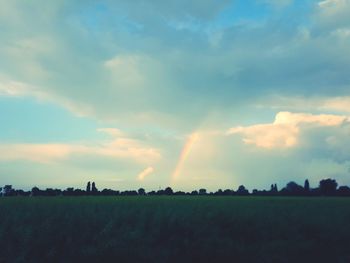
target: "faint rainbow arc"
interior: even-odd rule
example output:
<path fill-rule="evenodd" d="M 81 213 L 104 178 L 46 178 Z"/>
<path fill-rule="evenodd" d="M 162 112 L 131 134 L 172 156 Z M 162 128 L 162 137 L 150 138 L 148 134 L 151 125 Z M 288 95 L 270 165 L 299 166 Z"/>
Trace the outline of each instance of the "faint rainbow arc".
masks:
<path fill-rule="evenodd" d="M 193 132 L 188 138 L 182 150 L 175 169 L 172 175 L 171 179 L 171 183 L 173 183 L 179 176 L 182 170 L 184 164 L 190 153 L 192 148 L 195 143 L 199 138 L 199 134 L 197 132 Z"/>

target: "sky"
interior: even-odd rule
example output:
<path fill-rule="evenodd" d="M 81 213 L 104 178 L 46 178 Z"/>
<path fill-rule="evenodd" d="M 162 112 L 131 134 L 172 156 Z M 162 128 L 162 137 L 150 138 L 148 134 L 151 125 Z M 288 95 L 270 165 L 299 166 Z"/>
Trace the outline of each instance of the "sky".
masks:
<path fill-rule="evenodd" d="M 350 0 L 192 0 L 162 1 L 128 0 L 46 1 L 0 0 L 0 185 L 11 184 L 17 188 L 29 189 L 34 186 L 45 188 L 85 187 L 87 181 L 95 181 L 98 188 L 156 190 L 170 186 L 175 190 L 189 190 L 203 188 L 213 191 L 220 189 L 237 189 L 242 183 L 249 189 L 268 189 L 273 182 L 281 188 L 290 180 L 302 184 L 306 178 L 314 188 L 322 178 L 335 178 L 341 186 L 350 184 Z"/>

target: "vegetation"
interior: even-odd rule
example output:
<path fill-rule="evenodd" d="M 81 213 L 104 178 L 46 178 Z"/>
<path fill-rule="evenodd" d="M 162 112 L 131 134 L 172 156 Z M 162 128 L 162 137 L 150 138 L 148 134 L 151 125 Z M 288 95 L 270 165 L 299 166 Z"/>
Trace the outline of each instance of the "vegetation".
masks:
<path fill-rule="evenodd" d="M 348 223 L 350 219 L 350 198 L 340 198 L 336 196 L 350 196 L 350 187 L 340 186 L 332 179 L 321 180 L 317 188 L 311 188 L 307 179 L 303 186 L 291 181 L 280 191 L 275 183 L 269 190 L 254 190 L 250 193 L 242 184 L 236 191 L 229 189 L 210 192 L 203 188 L 188 193 L 180 191 L 174 192 L 169 186 L 163 190 L 146 192 L 143 188 L 137 190 L 119 191 L 108 189 L 98 190 L 95 183 L 87 183 L 85 190 L 70 187 L 65 190 L 51 189 L 42 190 L 34 186 L 31 191 L 15 190 L 10 184 L 0 188 L 0 192 L 4 198 L 0 198 L 0 262 L 180 262 L 219 262 L 224 261 L 237 262 L 350 262 L 350 227 Z M 30 196 L 36 198 L 24 198 Z"/>
<path fill-rule="evenodd" d="M 350 262 L 350 228 L 349 224 L 350 214 L 350 199 L 317 197 L 313 198 L 293 197 L 263 197 L 199 196 L 190 198 L 185 196 L 134 196 L 100 197 L 91 196 L 87 197 L 74 197 L 0 198 L 0 262 Z"/>
<path fill-rule="evenodd" d="M 240 196 L 252 195 L 259 196 L 350 196 L 350 188 L 347 186 L 341 186 L 337 189 L 338 183 L 333 179 L 324 179 L 319 182 L 319 186 L 317 188 L 311 189 L 308 180 L 305 180 L 304 187 L 294 182 L 290 182 L 283 188 L 279 192 L 278 189 L 277 184 L 272 184 L 270 190 L 260 190 L 254 189 L 251 194 L 243 185 L 240 185 L 236 191 L 229 189 L 224 190 L 219 189 L 218 191 L 208 193 L 207 190 L 202 188 L 197 191 L 187 192 L 179 191 L 175 192 L 169 187 L 162 190 L 146 192 L 143 188 L 138 189 L 138 191 L 132 190 L 127 190 L 122 192 L 110 189 L 104 189 L 100 192 L 96 187 L 95 182 L 87 182 L 86 190 L 76 189 L 70 187 L 63 191 L 59 189 L 48 188 L 44 190 L 41 190 L 37 187 L 33 187 L 31 191 L 26 191 L 13 189 L 11 185 L 5 185 L 2 189 L 0 186 L 0 196 L 114 196 L 123 195 L 121 196 L 129 195 L 133 196 L 138 195 L 202 195 L 229 196 L 233 195 Z"/>

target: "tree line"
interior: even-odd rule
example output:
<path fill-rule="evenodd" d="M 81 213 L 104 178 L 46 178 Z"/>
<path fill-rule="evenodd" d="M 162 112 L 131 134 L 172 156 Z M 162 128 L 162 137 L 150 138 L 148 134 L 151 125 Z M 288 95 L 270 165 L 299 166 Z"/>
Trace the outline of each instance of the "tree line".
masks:
<path fill-rule="evenodd" d="M 305 181 L 303 186 L 292 181 L 280 190 L 278 190 L 277 184 L 272 184 L 269 190 L 259 190 L 255 189 L 250 192 L 242 185 L 239 186 L 237 190 L 227 189 L 224 190 L 220 189 L 214 192 L 209 192 L 203 188 L 189 192 L 179 191 L 175 191 L 170 187 L 156 191 L 152 191 L 146 192 L 144 188 L 140 188 L 137 190 L 129 190 L 121 191 L 109 189 L 104 189 L 100 191 L 97 188 L 95 182 L 88 182 L 84 190 L 71 187 L 64 190 L 51 188 L 41 189 L 34 187 L 29 191 L 25 191 L 20 189 L 15 189 L 10 185 L 5 185 L 4 187 L 0 187 L 0 196 L 90 196 L 136 196 L 138 195 L 143 196 L 148 195 L 152 196 L 167 195 L 171 196 L 174 195 L 188 195 L 193 196 L 202 195 L 225 196 L 250 196 L 248 195 L 257 196 L 350 196 L 350 188 L 347 186 L 339 186 L 335 179 L 322 179 L 317 188 L 311 188 L 308 180 Z"/>

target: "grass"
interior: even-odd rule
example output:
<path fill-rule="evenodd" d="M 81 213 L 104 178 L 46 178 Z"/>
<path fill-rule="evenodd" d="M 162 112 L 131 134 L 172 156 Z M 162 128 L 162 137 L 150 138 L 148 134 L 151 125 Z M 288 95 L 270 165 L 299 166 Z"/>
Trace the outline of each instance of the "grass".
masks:
<path fill-rule="evenodd" d="M 350 262 L 350 198 L 301 198 L 279 197 L 212 197 L 208 196 L 188 197 L 154 197 L 102 197 L 0 198 L 0 262 L 270 262 Z"/>

